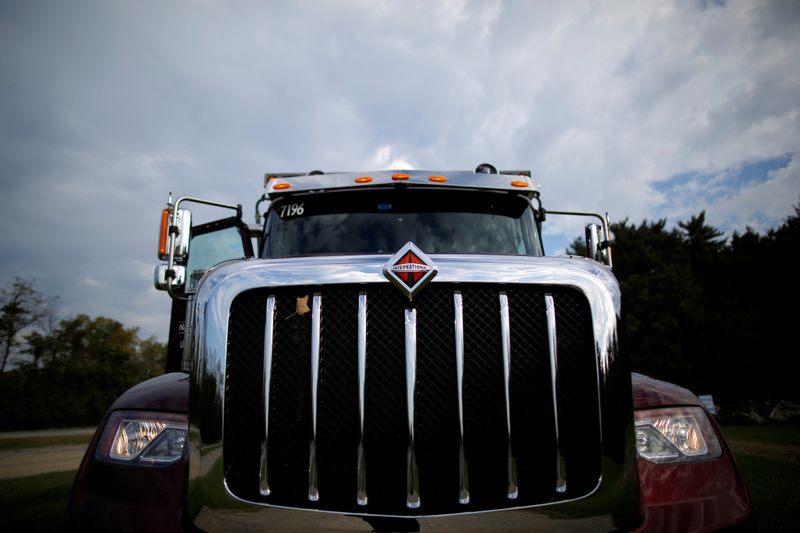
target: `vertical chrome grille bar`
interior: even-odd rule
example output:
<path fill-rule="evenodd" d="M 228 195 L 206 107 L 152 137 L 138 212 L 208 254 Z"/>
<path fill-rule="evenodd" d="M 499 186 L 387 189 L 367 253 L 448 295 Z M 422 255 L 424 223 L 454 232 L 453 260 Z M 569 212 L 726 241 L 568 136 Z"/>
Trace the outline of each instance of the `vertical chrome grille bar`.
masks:
<path fill-rule="evenodd" d="M 458 291 L 454 291 L 454 298 L 455 353 L 456 357 L 457 382 L 460 436 L 459 473 L 459 503 L 464 504 L 468 504 L 470 500 L 468 482 L 468 467 L 464 450 L 464 422 L 463 399 L 464 355 L 464 336 L 463 307 L 462 294 Z"/>
<path fill-rule="evenodd" d="M 550 362 L 554 425 L 556 444 L 556 491 L 562 493 L 566 491 L 565 463 L 559 436 L 559 425 L 557 395 L 557 348 L 556 325 L 556 312 L 553 295 L 548 293 L 545 296 L 548 339 L 548 349 Z"/>
<path fill-rule="evenodd" d="M 510 318 L 508 298 L 506 292 L 499 292 L 502 349 L 504 376 L 504 386 L 506 409 L 507 426 L 508 446 L 508 488 L 507 495 L 508 499 L 516 499 L 518 496 L 517 473 L 516 461 L 512 447 L 511 421 L 510 402 L 510 381 L 511 359 L 510 328 Z"/>
<path fill-rule="evenodd" d="M 308 496 L 309 501 L 319 501 L 318 484 L 318 475 L 316 455 L 317 405 L 317 396 L 319 376 L 319 368 L 320 348 L 322 297 L 318 292 L 313 295 L 312 305 L 311 358 L 311 389 L 312 411 L 312 436 L 310 444 L 309 465 Z"/>
<path fill-rule="evenodd" d="M 358 350 L 357 354 L 358 362 L 358 379 L 359 411 L 360 429 L 358 451 L 357 482 L 357 504 L 361 506 L 367 505 L 368 501 L 366 489 L 366 471 L 364 441 L 365 397 L 366 364 L 367 350 L 367 296 L 366 292 L 360 292 L 358 302 Z"/>
<path fill-rule="evenodd" d="M 267 456 L 269 432 L 269 409 L 270 391 L 274 330 L 274 321 L 276 308 L 275 297 L 269 295 L 266 305 L 266 320 L 264 334 L 263 385 L 262 383 L 264 414 L 264 434 L 261 449 L 259 482 L 259 491 L 262 496 L 270 496 L 270 491 L 268 480 L 268 463 Z"/>
<path fill-rule="evenodd" d="M 405 309 L 405 356 L 406 378 L 407 406 L 408 430 L 407 473 L 407 499 L 406 504 L 408 508 L 418 508 L 420 504 L 418 471 L 416 461 L 414 445 L 415 441 L 414 428 L 414 400 L 416 376 L 416 309 Z"/>

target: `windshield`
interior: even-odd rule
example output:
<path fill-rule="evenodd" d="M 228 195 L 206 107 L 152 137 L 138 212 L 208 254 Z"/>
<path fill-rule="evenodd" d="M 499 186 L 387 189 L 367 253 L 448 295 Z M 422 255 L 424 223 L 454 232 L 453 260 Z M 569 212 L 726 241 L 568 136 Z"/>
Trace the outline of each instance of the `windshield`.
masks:
<path fill-rule="evenodd" d="M 486 191 L 475 191 L 386 189 L 357 192 L 300 195 L 282 198 L 272 204 L 265 226 L 265 242 L 261 257 L 272 258 L 327 254 L 392 254 L 411 240 L 426 253 L 519 255 L 536 256 L 543 255 L 533 213 L 526 198 L 514 194 Z"/>

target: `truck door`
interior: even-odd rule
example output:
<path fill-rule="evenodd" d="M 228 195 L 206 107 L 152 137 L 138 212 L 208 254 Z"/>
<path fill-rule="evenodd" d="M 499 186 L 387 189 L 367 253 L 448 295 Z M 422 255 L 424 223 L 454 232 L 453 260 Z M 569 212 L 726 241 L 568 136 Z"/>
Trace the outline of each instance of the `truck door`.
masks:
<path fill-rule="evenodd" d="M 241 206 L 209 201 L 185 196 L 173 204 L 171 198 L 163 214 L 158 257 L 168 262 L 156 266 L 155 283 L 156 289 L 168 291 L 172 299 L 166 366 L 166 372 L 181 371 L 187 316 L 187 303 L 191 300 L 202 277 L 209 269 L 224 261 L 250 258 L 254 256 L 250 230 L 242 220 Z M 235 216 L 195 225 L 191 221 L 191 212 L 187 209 L 181 209 L 180 204 L 196 203 L 234 210 Z"/>

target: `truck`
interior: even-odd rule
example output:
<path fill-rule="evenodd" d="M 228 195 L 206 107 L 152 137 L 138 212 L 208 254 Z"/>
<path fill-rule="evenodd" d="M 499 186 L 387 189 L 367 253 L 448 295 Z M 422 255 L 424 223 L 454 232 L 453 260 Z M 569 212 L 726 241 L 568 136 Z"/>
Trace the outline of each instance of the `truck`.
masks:
<path fill-rule="evenodd" d="M 614 274 L 608 215 L 546 209 L 530 171 L 500 170 L 485 162 L 471 171 L 419 171 L 267 173 L 263 193 L 256 203 L 255 225 L 243 222 L 242 206 L 193 197 L 169 198 L 162 215 L 155 286 L 172 298 L 166 373 L 127 390 L 111 407 L 95 433 L 75 478 L 67 517 L 73 530 L 138 531 L 538 531 L 706 531 L 751 525 L 751 501 L 728 444 L 701 401 L 688 390 L 631 371 L 625 347 L 621 290 Z M 541 230 L 548 217 L 571 215 L 597 219 L 586 226 L 586 256 L 546 256 Z M 190 205 L 224 211 L 231 216 L 194 225 Z"/>

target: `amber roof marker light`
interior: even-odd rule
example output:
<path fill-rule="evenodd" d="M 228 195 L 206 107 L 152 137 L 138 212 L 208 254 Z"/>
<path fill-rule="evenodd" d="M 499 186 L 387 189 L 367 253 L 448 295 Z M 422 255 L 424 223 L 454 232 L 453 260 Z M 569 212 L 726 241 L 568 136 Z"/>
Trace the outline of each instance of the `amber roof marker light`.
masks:
<path fill-rule="evenodd" d="M 402 181 L 409 180 L 411 176 L 409 174 L 405 173 L 396 173 L 392 175 L 392 180 L 397 181 Z"/>
<path fill-rule="evenodd" d="M 288 183 L 284 182 L 280 182 L 273 185 L 273 190 L 283 190 L 288 189 L 292 186 Z"/>
<path fill-rule="evenodd" d="M 373 178 L 370 176 L 361 176 L 354 179 L 355 183 L 360 183 L 358 184 L 365 183 L 369 183 L 373 181 Z"/>
<path fill-rule="evenodd" d="M 433 175 L 428 177 L 429 181 L 433 182 L 442 183 L 447 181 L 447 179 L 445 176 L 437 175 Z"/>
<path fill-rule="evenodd" d="M 529 186 L 530 184 L 526 181 L 519 180 L 511 181 L 511 185 L 515 187 L 524 188 Z"/>

